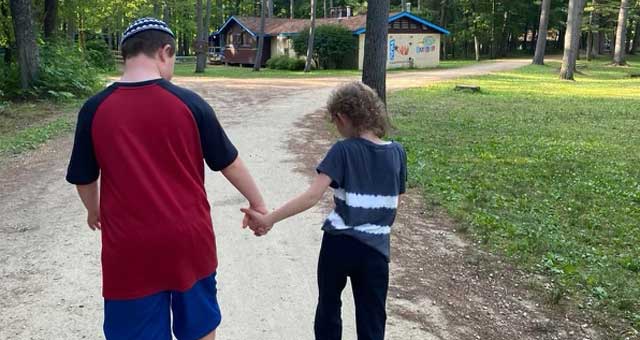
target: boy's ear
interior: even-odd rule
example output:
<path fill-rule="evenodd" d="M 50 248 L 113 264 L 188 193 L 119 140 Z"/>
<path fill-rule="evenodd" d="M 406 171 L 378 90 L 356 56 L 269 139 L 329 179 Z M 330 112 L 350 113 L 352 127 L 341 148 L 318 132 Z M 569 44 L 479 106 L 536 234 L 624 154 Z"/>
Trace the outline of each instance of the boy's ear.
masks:
<path fill-rule="evenodd" d="M 173 49 L 170 44 L 167 44 L 163 46 L 159 52 L 160 60 L 163 62 L 165 62 L 173 56 Z"/>

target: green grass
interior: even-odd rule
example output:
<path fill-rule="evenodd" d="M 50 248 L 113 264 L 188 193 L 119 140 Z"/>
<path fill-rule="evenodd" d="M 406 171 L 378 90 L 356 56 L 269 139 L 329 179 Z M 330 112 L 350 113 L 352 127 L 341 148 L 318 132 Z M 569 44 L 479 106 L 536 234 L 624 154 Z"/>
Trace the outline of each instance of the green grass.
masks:
<path fill-rule="evenodd" d="M 206 68 L 205 73 L 198 74 L 194 73 L 195 68 L 195 64 L 191 63 L 184 63 L 175 65 L 175 76 L 190 76 L 220 78 L 245 79 L 252 78 L 292 78 L 290 79 L 303 78 L 338 77 L 357 77 L 361 76 L 361 71 L 352 69 L 346 70 L 315 70 L 309 73 L 305 73 L 301 71 L 275 70 L 275 69 L 264 68 L 259 72 L 254 72 L 251 67 L 224 66 L 218 65 L 214 66 L 210 65 Z M 390 73 L 413 71 L 427 71 L 437 69 L 449 69 L 467 66 L 477 63 L 472 60 L 447 60 L 441 62 L 438 67 L 421 69 L 410 69 L 406 68 L 389 70 Z M 109 76 L 121 76 L 121 70 L 118 70 L 108 73 Z"/>
<path fill-rule="evenodd" d="M 80 101 L 74 100 L 61 103 L 57 103 L 46 101 L 41 101 L 30 103 L 3 103 L 0 107 L 0 158 L 21 153 L 28 150 L 32 150 L 37 148 L 49 140 L 63 134 L 73 131 L 76 114 Z"/>
<path fill-rule="evenodd" d="M 462 79 L 426 88 L 403 90 L 390 95 L 389 104 L 398 132 L 397 138 L 407 149 L 412 184 L 422 188 L 427 200 L 443 206 L 466 229 L 489 249 L 507 255 L 527 269 L 550 276 L 553 286 L 549 291 L 552 301 L 572 297 L 580 307 L 624 316 L 638 329 L 640 325 L 640 78 L 629 78 L 630 73 L 640 73 L 640 59 L 633 59 L 631 67 L 607 67 L 603 61 L 582 64 L 576 82 L 561 81 L 558 77 L 559 64 L 553 63 L 547 66 L 528 66 L 512 72 Z M 474 84 L 482 87 L 479 94 L 452 91 L 455 84 Z"/>

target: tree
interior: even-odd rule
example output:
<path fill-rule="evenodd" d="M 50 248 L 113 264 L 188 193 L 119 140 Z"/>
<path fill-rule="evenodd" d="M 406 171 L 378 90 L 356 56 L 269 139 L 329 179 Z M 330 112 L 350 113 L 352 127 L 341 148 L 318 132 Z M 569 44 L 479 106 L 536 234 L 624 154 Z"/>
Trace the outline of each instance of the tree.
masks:
<path fill-rule="evenodd" d="M 627 22 L 629 8 L 630 4 L 630 0 L 621 0 L 616 33 L 616 38 L 614 55 L 613 60 L 613 65 L 621 66 L 626 64 L 625 57 L 626 46 Z"/>
<path fill-rule="evenodd" d="M 534 59 L 533 60 L 533 64 L 540 65 L 544 65 L 544 59 L 546 48 L 548 27 L 549 21 L 549 13 L 551 4 L 551 0 L 543 0 L 541 6 L 540 22 L 539 25 L 537 41 Z"/>
<path fill-rule="evenodd" d="M 268 14 L 267 14 L 269 18 L 273 17 L 274 13 L 274 0 L 266 0 L 267 2 Z"/>
<path fill-rule="evenodd" d="M 197 28 L 196 32 L 197 36 L 196 41 L 196 73 L 203 73 L 206 67 L 207 57 L 208 35 L 208 27 L 204 26 L 206 22 L 208 25 L 208 20 L 203 20 L 203 9 L 202 0 L 196 0 L 196 23 Z M 207 10 L 206 17 L 210 17 L 211 4 L 211 0 L 207 0 L 206 7 L 207 5 Z"/>
<path fill-rule="evenodd" d="M 20 71 L 20 83 L 22 89 L 27 89 L 32 86 L 37 79 L 38 75 L 39 59 L 39 50 L 36 41 L 36 36 L 32 16 L 31 0 L 11 0 L 9 1 L 13 24 L 15 37 L 17 48 L 17 58 Z"/>
<path fill-rule="evenodd" d="M 640 48 L 640 19 L 638 19 L 635 26 L 635 33 L 632 46 L 631 46 L 630 50 L 630 54 L 635 54 L 639 52 Z"/>
<path fill-rule="evenodd" d="M 57 22 L 57 0 L 45 0 L 44 5 L 44 26 L 43 24 L 44 36 L 45 38 L 49 38 L 53 36 L 56 30 Z"/>
<path fill-rule="evenodd" d="M 567 30 L 565 34 L 565 42 L 563 59 L 560 74 L 560 78 L 566 80 L 574 80 L 574 74 L 576 66 L 576 62 L 579 52 L 579 43 L 581 32 L 581 22 L 584 5 L 584 0 L 569 0 L 569 7 L 567 19 Z"/>
<path fill-rule="evenodd" d="M 336 24 L 329 24 L 325 25 L 321 25 L 316 28 L 314 40 L 313 53 L 312 57 L 316 64 L 325 69 L 338 68 L 352 65 L 346 65 L 344 61 L 353 60 L 356 57 L 352 55 L 354 51 L 354 40 L 352 31 L 342 25 Z M 299 55 L 306 53 L 308 46 L 309 29 L 305 28 L 298 33 L 293 39 L 293 47 L 295 52 Z M 353 58 L 347 58 L 351 55 Z"/>
<path fill-rule="evenodd" d="M 254 71 L 260 71 L 262 59 L 264 45 L 265 25 L 265 0 L 260 0 L 260 29 L 257 48 L 256 58 L 254 62 Z"/>
<path fill-rule="evenodd" d="M 290 19 L 293 19 L 294 17 L 294 0 L 289 0 L 290 4 Z"/>
<path fill-rule="evenodd" d="M 369 3 L 366 22 L 366 31 L 364 47 L 364 53 L 362 81 L 376 91 L 382 100 L 386 103 L 386 75 L 388 38 L 388 29 L 389 1 L 373 1 Z"/>
<path fill-rule="evenodd" d="M 307 50 L 305 67 L 304 72 L 307 73 L 311 71 L 311 65 L 313 54 L 314 39 L 315 33 L 316 9 L 316 0 L 311 0 L 311 9 L 310 7 L 311 15 L 311 21 L 309 31 L 309 35 L 308 46 Z"/>
<path fill-rule="evenodd" d="M 159 18 L 162 11 L 161 9 L 162 7 L 160 3 L 160 0 L 153 0 L 153 15 L 155 18 Z"/>

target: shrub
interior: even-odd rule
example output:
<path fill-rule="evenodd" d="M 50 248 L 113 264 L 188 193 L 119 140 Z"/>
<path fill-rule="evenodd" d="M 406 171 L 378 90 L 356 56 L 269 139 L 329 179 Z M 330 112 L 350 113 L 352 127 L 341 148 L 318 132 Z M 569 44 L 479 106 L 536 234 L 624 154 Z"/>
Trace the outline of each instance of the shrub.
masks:
<path fill-rule="evenodd" d="M 18 65 L 14 63 L 0 71 L 0 86 L 3 90 L 2 96 L 4 99 L 49 98 L 61 99 L 89 95 L 96 91 L 102 86 L 103 82 L 99 69 L 95 68 L 86 60 L 85 56 L 76 45 L 65 41 L 53 41 L 40 45 L 40 62 L 38 79 L 32 88 L 25 90 L 20 89 L 20 77 Z"/>
<path fill-rule="evenodd" d="M 288 56 L 279 56 L 271 58 L 267 61 L 267 67 L 272 69 L 289 70 L 303 70 L 305 65 L 305 61 L 301 59 L 297 58 L 292 58 Z"/>
<path fill-rule="evenodd" d="M 350 59 L 355 59 L 355 38 L 350 30 L 340 25 L 332 24 L 327 25 L 321 25 L 317 27 L 314 40 L 313 59 L 319 67 L 326 69 L 333 68 L 342 68 L 351 67 L 354 62 Z M 306 55 L 308 46 L 309 29 L 305 28 L 295 36 L 293 42 L 296 53 L 300 55 Z"/>
<path fill-rule="evenodd" d="M 85 47 L 86 58 L 89 63 L 93 66 L 100 69 L 107 71 L 115 70 L 115 59 L 106 42 L 101 37 L 97 37 L 86 42 Z"/>

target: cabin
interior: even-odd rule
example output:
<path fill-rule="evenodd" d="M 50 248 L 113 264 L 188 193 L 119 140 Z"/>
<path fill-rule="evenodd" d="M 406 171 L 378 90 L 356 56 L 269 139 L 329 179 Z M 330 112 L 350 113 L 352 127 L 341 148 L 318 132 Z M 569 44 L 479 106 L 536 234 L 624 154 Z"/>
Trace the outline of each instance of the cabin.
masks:
<path fill-rule="evenodd" d="M 441 36 L 451 34 L 447 30 L 409 12 L 392 13 L 389 17 L 388 49 L 387 68 L 415 67 L 420 68 L 438 66 L 440 59 L 440 46 Z M 223 54 L 225 63 L 235 65 L 245 65 L 254 64 L 257 53 L 257 43 L 260 30 L 260 17 L 250 17 L 232 16 L 221 26 L 219 30 L 211 34 L 209 41 L 219 44 L 210 48 Z M 265 40 L 261 62 L 263 66 L 270 57 L 285 55 L 297 57 L 293 47 L 293 37 L 303 29 L 309 26 L 311 20 L 303 19 L 265 18 Z M 333 18 L 321 18 L 316 20 L 316 25 L 336 24 L 344 26 L 354 33 L 354 45 L 356 53 L 352 56 L 353 60 L 347 63 L 362 70 L 364 55 L 364 44 L 366 33 L 366 15 L 351 16 L 349 11 L 347 15 Z"/>

